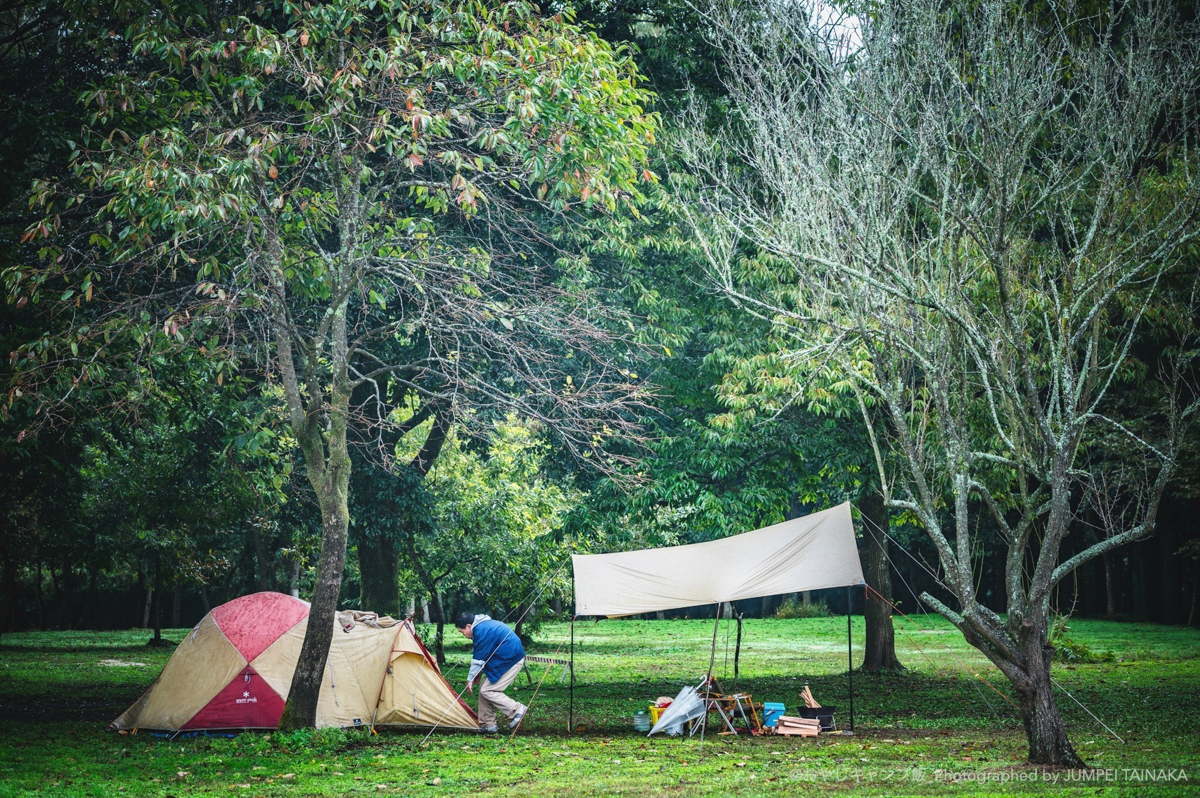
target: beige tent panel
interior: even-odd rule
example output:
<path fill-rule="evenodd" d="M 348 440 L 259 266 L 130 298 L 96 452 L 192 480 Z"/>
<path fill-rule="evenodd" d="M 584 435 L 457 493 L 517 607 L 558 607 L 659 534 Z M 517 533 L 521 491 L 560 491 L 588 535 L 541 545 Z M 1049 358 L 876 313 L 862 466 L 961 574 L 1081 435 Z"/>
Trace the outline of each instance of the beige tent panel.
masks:
<path fill-rule="evenodd" d="M 413 641 L 416 652 L 406 650 L 394 652 L 384 684 L 376 725 L 408 725 L 425 726 L 436 725 L 443 728 L 479 729 L 478 721 L 462 703 L 438 670 L 433 667 Z M 401 638 L 408 637 L 412 636 L 402 632 Z"/>
<path fill-rule="evenodd" d="M 180 729 L 232 681 L 245 666 L 246 661 L 223 633 L 210 614 L 205 616 L 197 626 L 175 650 L 159 677 L 134 705 L 113 722 L 112 727 L 118 729 L 146 728 L 151 729 Z"/>
<path fill-rule="evenodd" d="M 335 628 L 318 701 L 317 725 L 340 727 L 371 724 L 397 629 L 378 629 L 357 624 L 349 633 Z"/>
<path fill-rule="evenodd" d="M 307 618 L 304 618 L 279 637 L 250 663 L 262 679 L 267 682 L 276 693 L 286 701 L 290 689 L 292 678 L 305 636 Z"/>

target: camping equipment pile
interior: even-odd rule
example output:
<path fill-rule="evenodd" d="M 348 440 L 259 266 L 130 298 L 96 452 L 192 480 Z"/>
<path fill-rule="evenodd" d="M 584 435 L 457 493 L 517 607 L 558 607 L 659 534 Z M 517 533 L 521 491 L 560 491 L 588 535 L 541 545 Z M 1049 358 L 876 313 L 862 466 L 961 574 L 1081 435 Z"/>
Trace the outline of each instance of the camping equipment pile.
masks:
<path fill-rule="evenodd" d="M 832 707 L 821 706 L 814 698 L 807 683 L 799 695 L 806 705 L 801 709 L 801 717 L 783 715 L 785 705 L 777 703 L 756 703 L 751 693 L 722 693 L 716 678 L 709 677 L 697 687 L 686 687 L 673 699 L 661 696 L 649 709 L 654 724 L 648 736 L 661 731 L 673 736 L 686 732 L 690 736 L 704 729 L 713 713 L 717 716 L 724 728 L 719 735 L 738 735 L 744 732 L 754 736 L 766 734 L 813 737 L 836 729 Z M 644 710 L 635 715 L 635 730 L 646 731 L 637 721 L 646 717 Z"/>

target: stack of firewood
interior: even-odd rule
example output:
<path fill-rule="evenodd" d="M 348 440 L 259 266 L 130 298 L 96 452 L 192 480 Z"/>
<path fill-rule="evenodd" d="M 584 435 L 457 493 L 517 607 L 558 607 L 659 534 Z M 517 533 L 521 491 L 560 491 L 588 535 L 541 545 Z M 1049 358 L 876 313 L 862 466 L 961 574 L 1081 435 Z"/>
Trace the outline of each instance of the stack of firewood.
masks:
<path fill-rule="evenodd" d="M 780 716 L 777 721 L 776 733 L 780 735 L 811 737 L 817 737 L 820 732 L 820 721 L 815 718 L 811 719 L 789 716 Z"/>
<path fill-rule="evenodd" d="M 819 703 L 817 703 L 811 693 L 810 687 L 806 683 L 799 696 L 804 700 L 807 707 L 810 708 L 817 708 L 821 706 Z"/>

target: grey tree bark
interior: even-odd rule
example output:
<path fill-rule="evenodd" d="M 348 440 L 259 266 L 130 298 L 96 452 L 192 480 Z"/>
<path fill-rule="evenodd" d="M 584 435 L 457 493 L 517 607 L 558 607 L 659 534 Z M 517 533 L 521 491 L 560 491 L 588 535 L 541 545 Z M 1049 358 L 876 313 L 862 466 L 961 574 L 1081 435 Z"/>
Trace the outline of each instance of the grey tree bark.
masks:
<path fill-rule="evenodd" d="M 895 635 L 891 606 L 892 590 L 888 552 L 888 515 L 882 493 L 876 489 L 866 492 L 859 501 L 859 509 L 862 516 L 863 542 L 861 553 L 865 580 L 870 588 L 864 604 L 865 628 L 865 650 L 862 670 L 869 673 L 903 669 L 895 650 Z"/>

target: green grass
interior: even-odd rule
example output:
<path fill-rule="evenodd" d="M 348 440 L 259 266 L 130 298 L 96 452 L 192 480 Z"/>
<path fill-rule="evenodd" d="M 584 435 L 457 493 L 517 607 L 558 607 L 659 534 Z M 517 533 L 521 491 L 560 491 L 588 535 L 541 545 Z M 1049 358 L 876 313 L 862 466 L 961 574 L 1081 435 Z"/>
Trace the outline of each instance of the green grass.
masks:
<path fill-rule="evenodd" d="M 697 682 L 707 669 L 712 625 L 704 621 L 577 623 L 576 734 L 568 735 L 568 691 L 555 668 L 540 688 L 522 732 L 514 739 L 439 732 L 423 743 L 424 734 L 351 730 L 170 740 L 145 734 L 120 736 L 103 728 L 150 684 L 172 650 L 145 647 L 146 631 L 6 634 L 0 644 L 0 796 L 190 796 L 459 795 L 518 796 L 619 795 L 782 795 L 822 789 L 848 795 L 1037 794 L 1195 795 L 1200 776 L 1200 631 L 1138 623 L 1073 621 L 1070 636 L 1096 652 L 1113 651 L 1114 662 L 1055 666 L 1054 678 L 1126 741 L 1122 745 L 1063 693 L 1059 700 L 1077 750 L 1099 770 L 1098 780 L 1081 783 L 1073 773 L 1044 771 L 1024 765 L 1025 739 L 1005 680 L 945 622 L 924 618 L 914 625 L 898 619 L 898 647 L 906 672 L 881 676 L 854 675 L 856 736 L 812 739 L 708 737 L 705 741 L 642 737 L 632 731 L 632 714 L 653 699 Z M 838 706 L 838 722 L 848 722 L 845 618 L 746 621 L 739 688 L 795 708 L 798 690 L 807 682 L 821 702 Z M 569 626 L 550 623 L 529 653 L 566 657 Z M 733 642 L 721 628 L 714 671 L 732 688 Z M 457 639 L 448 649 L 450 681 L 461 688 L 469 652 Z M 1136 780 L 1145 769 L 1186 772 L 1187 782 Z M 856 662 L 861 659 L 862 619 L 854 618 Z M 534 689 L 520 680 L 514 695 L 528 704 Z M 187 630 L 169 630 L 164 636 L 179 641 Z M 968 674 L 984 676 L 995 691 Z"/>

